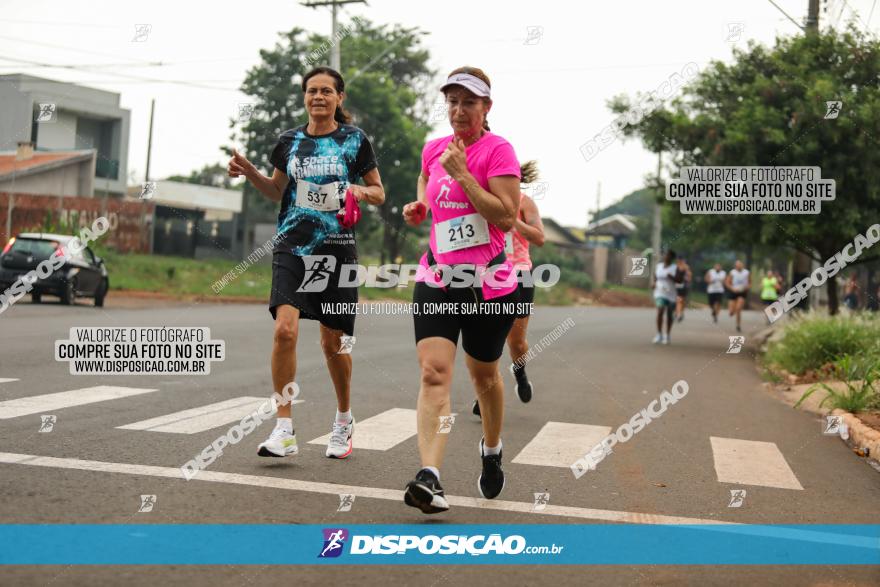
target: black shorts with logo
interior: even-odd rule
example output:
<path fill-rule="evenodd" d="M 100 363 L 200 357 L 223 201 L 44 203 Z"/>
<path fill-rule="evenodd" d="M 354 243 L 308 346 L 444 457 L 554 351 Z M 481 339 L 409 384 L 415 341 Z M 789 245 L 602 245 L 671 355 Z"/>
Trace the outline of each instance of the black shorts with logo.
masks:
<path fill-rule="evenodd" d="M 526 287 L 522 278 L 523 271 L 519 269 L 518 274 L 520 279 L 518 287 L 519 297 L 519 304 L 517 307 L 519 311 L 515 314 L 517 319 L 530 317 L 529 306 L 526 304 L 532 304 L 534 301 L 535 290 L 534 283 L 527 287 Z"/>
<path fill-rule="evenodd" d="M 313 255 L 304 257 L 277 252 L 273 254 L 272 286 L 269 305 L 269 310 L 275 320 L 277 307 L 286 304 L 300 309 L 300 318 L 316 320 L 328 328 L 341 331 L 348 336 L 354 335 L 355 314 L 352 310 L 358 299 L 358 290 L 357 286 L 347 287 L 339 287 L 339 279 L 343 262 L 332 255 Z M 355 263 L 356 259 L 346 262 Z"/>

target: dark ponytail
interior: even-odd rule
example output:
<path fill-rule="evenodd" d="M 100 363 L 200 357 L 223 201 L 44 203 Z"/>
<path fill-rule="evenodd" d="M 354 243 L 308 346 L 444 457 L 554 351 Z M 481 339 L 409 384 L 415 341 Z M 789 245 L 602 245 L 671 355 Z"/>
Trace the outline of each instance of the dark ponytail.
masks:
<path fill-rule="evenodd" d="M 324 66 L 320 66 L 313 69 L 304 75 L 301 85 L 301 90 L 305 93 L 308 80 L 318 74 L 324 74 L 328 75 L 334 79 L 334 85 L 337 92 L 341 94 L 345 92 L 345 83 L 340 73 L 332 68 Z M 347 124 L 351 122 L 351 115 L 341 105 L 336 107 L 334 115 L 334 120 L 341 124 Z"/>

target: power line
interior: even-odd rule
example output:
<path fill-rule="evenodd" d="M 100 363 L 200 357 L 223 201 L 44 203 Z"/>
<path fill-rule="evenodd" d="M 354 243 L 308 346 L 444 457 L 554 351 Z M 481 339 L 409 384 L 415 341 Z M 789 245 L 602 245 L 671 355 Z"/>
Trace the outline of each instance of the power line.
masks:
<path fill-rule="evenodd" d="M 778 5 L 772 0 L 767 0 L 775 7 L 785 16 L 800 29 L 804 31 L 804 26 L 799 23 L 787 13 Z"/>
<path fill-rule="evenodd" d="M 116 72 L 106 71 L 100 73 L 143 82 L 160 83 L 165 83 L 214 90 L 236 92 L 241 91 L 236 89 L 205 85 L 193 82 L 182 80 L 166 80 L 155 78 L 148 78 L 130 75 Z M 11 57 L 0 56 L 2 60 L 24 63 L 49 68 L 64 69 L 83 72 L 98 73 L 94 71 L 80 66 L 62 66 Z"/>

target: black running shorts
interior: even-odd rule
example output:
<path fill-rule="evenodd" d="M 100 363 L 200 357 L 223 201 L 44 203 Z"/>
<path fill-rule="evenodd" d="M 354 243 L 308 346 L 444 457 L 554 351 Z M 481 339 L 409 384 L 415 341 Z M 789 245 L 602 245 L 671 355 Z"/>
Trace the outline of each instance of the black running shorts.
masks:
<path fill-rule="evenodd" d="M 508 294 L 485 302 L 480 288 L 460 287 L 443 288 L 430 286 L 423 282 L 416 282 L 413 296 L 413 315 L 416 343 L 428 337 L 443 337 L 457 345 L 460 332 L 462 337 L 462 348 L 471 358 L 484 362 L 494 362 L 502 356 L 506 339 L 516 317 L 515 308 L 519 298 L 519 291 L 515 290 Z M 512 303 L 513 311 L 509 311 Z M 493 311 L 499 307 L 501 311 Z"/>
<path fill-rule="evenodd" d="M 529 306 L 526 304 L 532 304 L 534 301 L 534 296 L 535 290 L 534 285 L 527 287 L 524 284 L 521 278 L 518 286 L 519 298 L 519 303 L 517 307 L 519 311 L 515 314 L 517 319 L 530 317 Z M 523 271 L 519 271 L 520 276 Z"/>
<path fill-rule="evenodd" d="M 716 293 L 708 293 L 708 300 L 710 305 L 713 305 L 717 303 L 721 303 L 723 299 L 723 293 L 718 292 Z"/>
<path fill-rule="evenodd" d="M 287 304 L 300 309 L 300 318 L 316 320 L 328 328 L 341 331 L 348 336 L 353 336 L 355 319 L 354 308 L 358 301 L 358 287 L 338 287 L 342 262 L 337 262 L 332 256 L 302 257 L 284 253 L 274 253 L 273 258 L 272 283 L 269 307 L 272 317 L 276 319 L 276 310 L 279 305 Z M 297 292 L 301 285 L 307 291 Z M 307 269 L 306 260 L 311 264 Z"/>

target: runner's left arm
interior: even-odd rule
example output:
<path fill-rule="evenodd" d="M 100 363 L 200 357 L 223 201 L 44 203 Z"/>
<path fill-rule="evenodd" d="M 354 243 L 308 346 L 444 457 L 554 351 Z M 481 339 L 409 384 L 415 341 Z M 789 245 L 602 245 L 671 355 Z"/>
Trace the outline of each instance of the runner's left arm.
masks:
<path fill-rule="evenodd" d="M 542 221 L 536 205 L 528 196 L 522 198 L 520 206 L 525 220 L 521 220 L 518 215 L 514 224 L 515 229 L 530 243 L 537 246 L 543 246 L 544 242 L 544 230 Z"/>
<path fill-rule="evenodd" d="M 378 168 L 373 168 L 363 176 L 363 180 L 366 185 L 351 184 L 349 188 L 351 190 L 358 202 L 365 201 L 370 204 L 378 206 L 383 204 L 385 200 L 385 194 Z"/>

